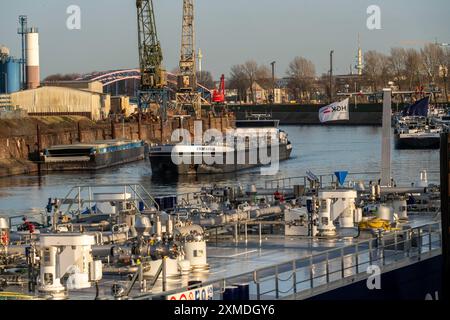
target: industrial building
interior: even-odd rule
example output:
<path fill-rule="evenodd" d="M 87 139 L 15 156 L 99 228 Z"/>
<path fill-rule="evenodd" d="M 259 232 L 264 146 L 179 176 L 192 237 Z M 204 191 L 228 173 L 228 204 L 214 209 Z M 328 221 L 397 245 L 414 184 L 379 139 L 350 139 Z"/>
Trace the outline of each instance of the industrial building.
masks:
<path fill-rule="evenodd" d="M 62 87 L 76 89 L 85 91 L 90 92 L 102 94 L 104 93 L 103 86 L 102 82 L 98 81 L 90 81 L 77 80 L 73 81 L 47 81 L 42 83 L 41 85 L 43 86 L 58 87 Z"/>
<path fill-rule="evenodd" d="M 13 106 L 19 107 L 27 111 L 30 116 L 41 116 L 74 115 L 85 116 L 92 120 L 96 121 L 105 119 L 109 115 L 111 105 L 110 96 L 99 93 L 69 88 L 44 86 L 39 88 L 11 93 L 11 102 Z"/>

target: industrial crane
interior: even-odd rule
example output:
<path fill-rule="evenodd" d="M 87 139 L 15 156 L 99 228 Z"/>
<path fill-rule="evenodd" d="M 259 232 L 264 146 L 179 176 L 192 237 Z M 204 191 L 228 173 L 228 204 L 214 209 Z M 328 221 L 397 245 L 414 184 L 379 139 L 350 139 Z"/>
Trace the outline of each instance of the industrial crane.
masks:
<path fill-rule="evenodd" d="M 197 89 L 196 66 L 195 36 L 194 19 L 194 0 L 183 0 L 183 16 L 182 29 L 181 52 L 179 68 L 180 66 L 180 74 L 178 77 L 178 89 L 176 97 L 177 109 L 180 110 L 185 110 L 194 114 L 197 119 L 201 117 L 201 96 Z"/>
<path fill-rule="evenodd" d="M 161 114 L 164 121 L 167 117 L 168 92 L 166 86 L 167 82 L 166 77 L 166 72 L 162 66 L 163 56 L 161 46 L 158 39 L 153 4 L 153 0 L 136 0 L 138 27 L 139 51 L 139 57 L 141 77 L 141 82 L 138 95 L 140 111 L 148 110 L 151 104 L 156 104 L 160 106 Z"/>

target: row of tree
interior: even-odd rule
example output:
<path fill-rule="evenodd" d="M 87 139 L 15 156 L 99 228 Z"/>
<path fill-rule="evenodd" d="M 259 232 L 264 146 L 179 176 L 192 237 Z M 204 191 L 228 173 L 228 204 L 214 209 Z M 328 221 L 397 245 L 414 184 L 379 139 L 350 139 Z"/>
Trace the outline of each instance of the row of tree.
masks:
<path fill-rule="evenodd" d="M 400 48 L 391 48 L 390 54 L 381 53 L 374 50 L 369 51 L 364 54 L 364 62 L 363 75 L 358 81 L 358 88 L 367 87 L 375 91 L 379 91 L 391 81 L 401 90 L 414 90 L 419 87 L 431 88 L 429 86 L 440 87 L 447 96 L 447 80 L 450 67 L 450 50 L 435 44 L 428 44 L 419 50 Z M 312 93 L 320 92 L 326 96 L 330 95 L 330 88 L 329 75 L 325 74 L 317 78 L 315 64 L 308 59 L 298 56 L 291 61 L 285 73 L 285 78 L 287 82 L 287 89 L 291 98 L 301 101 L 310 99 Z M 272 83 L 271 71 L 267 65 L 258 65 L 256 61 L 251 60 L 241 64 L 232 66 L 229 74 L 227 88 L 237 90 L 238 101 L 246 101 L 248 96 L 251 102 L 255 102 L 254 82 L 256 82 L 265 89 L 270 90 Z M 209 89 L 214 89 L 215 83 L 212 74 L 208 71 L 202 71 L 197 73 L 198 82 Z M 47 77 L 45 81 L 73 80 L 81 76 L 78 74 L 63 75 L 58 74 Z M 172 72 L 177 74 L 177 68 Z M 339 90 L 336 85 L 334 91 Z"/>
<path fill-rule="evenodd" d="M 442 88 L 446 96 L 448 73 L 450 67 L 450 51 L 436 44 L 427 44 L 421 50 L 400 48 L 392 48 L 389 55 L 372 50 L 364 53 L 364 63 L 363 74 L 358 83 L 358 88 L 367 87 L 374 91 L 378 91 L 387 86 L 391 80 L 399 90 L 414 90 L 419 87 L 429 88 L 431 86 Z M 298 56 L 291 61 L 285 75 L 287 82 L 287 88 L 290 96 L 297 100 L 309 100 L 313 92 L 319 91 L 328 96 L 330 92 L 329 74 L 325 74 L 320 77 L 316 77 L 316 69 L 313 62 L 305 58 Z M 266 88 L 271 88 L 272 84 L 269 68 L 265 66 L 260 66 L 254 61 L 248 61 L 241 65 L 235 65 L 231 68 L 228 85 L 229 89 L 236 89 L 239 101 L 245 101 L 250 90 L 250 99 L 254 101 L 253 86 L 254 81 Z M 334 87 L 335 92 L 338 87 Z"/>
<path fill-rule="evenodd" d="M 376 51 L 368 51 L 364 56 L 364 76 L 371 84 L 375 90 L 379 90 L 390 81 L 393 81 L 400 90 L 415 90 L 415 88 L 423 86 L 427 87 L 430 85 L 446 89 L 446 85 L 450 63 L 450 50 L 443 48 L 436 44 L 427 44 L 421 50 L 398 48 L 391 48 L 390 55 L 383 54 Z"/>

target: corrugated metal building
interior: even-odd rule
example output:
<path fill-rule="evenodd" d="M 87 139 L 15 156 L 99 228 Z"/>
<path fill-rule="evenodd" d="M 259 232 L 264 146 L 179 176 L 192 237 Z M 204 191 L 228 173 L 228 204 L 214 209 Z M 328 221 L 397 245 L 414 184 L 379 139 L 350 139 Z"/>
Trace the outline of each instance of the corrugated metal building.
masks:
<path fill-rule="evenodd" d="M 103 84 L 99 81 L 80 81 L 76 80 L 78 81 L 47 81 L 42 83 L 42 86 L 63 87 L 71 88 L 76 89 L 103 94 Z"/>
<path fill-rule="evenodd" d="M 105 119 L 109 114 L 111 105 L 110 96 L 93 92 L 62 87 L 40 87 L 40 88 L 18 92 L 11 94 L 11 101 L 13 106 L 17 106 L 26 110 L 30 116 L 70 115 L 76 115 L 85 116 L 95 121 Z"/>

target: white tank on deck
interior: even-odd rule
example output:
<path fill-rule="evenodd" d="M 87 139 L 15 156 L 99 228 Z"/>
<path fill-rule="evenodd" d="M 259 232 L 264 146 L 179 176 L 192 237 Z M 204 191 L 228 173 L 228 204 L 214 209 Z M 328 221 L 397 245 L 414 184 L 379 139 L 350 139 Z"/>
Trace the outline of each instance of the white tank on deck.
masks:
<path fill-rule="evenodd" d="M 393 217 L 393 209 L 390 207 L 385 205 L 381 205 L 378 207 L 377 214 L 377 218 L 387 221 L 392 221 Z"/>
<path fill-rule="evenodd" d="M 185 259 L 189 261 L 192 268 L 195 269 L 203 269 L 208 267 L 207 260 L 206 241 L 194 241 L 192 242 L 186 242 L 184 245 Z"/>
<path fill-rule="evenodd" d="M 125 202 L 131 199 L 131 193 L 94 193 L 93 198 L 94 201 L 97 201 L 96 206 L 99 211 L 104 214 L 117 214 L 119 210 L 118 211 L 117 205 L 121 202 Z"/>
<path fill-rule="evenodd" d="M 397 214 L 399 219 L 403 219 L 404 220 L 408 218 L 407 207 L 407 201 L 403 199 L 397 199 L 392 201 L 392 206 L 395 214 Z"/>
<path fill-rule="evenodd" d="M 179 277 L 180 273 L 178 266 L 178 260 L 174 259 L 166 258 L 166 276 L 170 278 Z M 144 275 L 150 277 L 155 277 L 162 263 L 163 263 L 162 259 L 158 260 L 152 261 L 150 263 L 150 269 L 146 272 L 144 272 Z"/>
<path fill-rule="evenodd" d="M 363 209 L 361 208 L 356 208 L 355 213 L 355 222 L 356 224 L 360 223 L 363 219 Z"/>
<path fill-rule="evenodd" d="M 55 299 L 59 299 L 64 298 L 67 289 L 83 289 L 91 287 L 91 281 L 99 281 L 102 277 L 101 262 L 94 262 L 92 254 L 92 246 L 96 243 L 94 235 L 66 234 L 42 234 L 39 240 L 39 245 L 41 261 L 40 270 L 39 285 L 38 289 L 41 295 Z M 66 283 L 62 283 L 62 279 L 68 274 L 68 279 Z"/>

